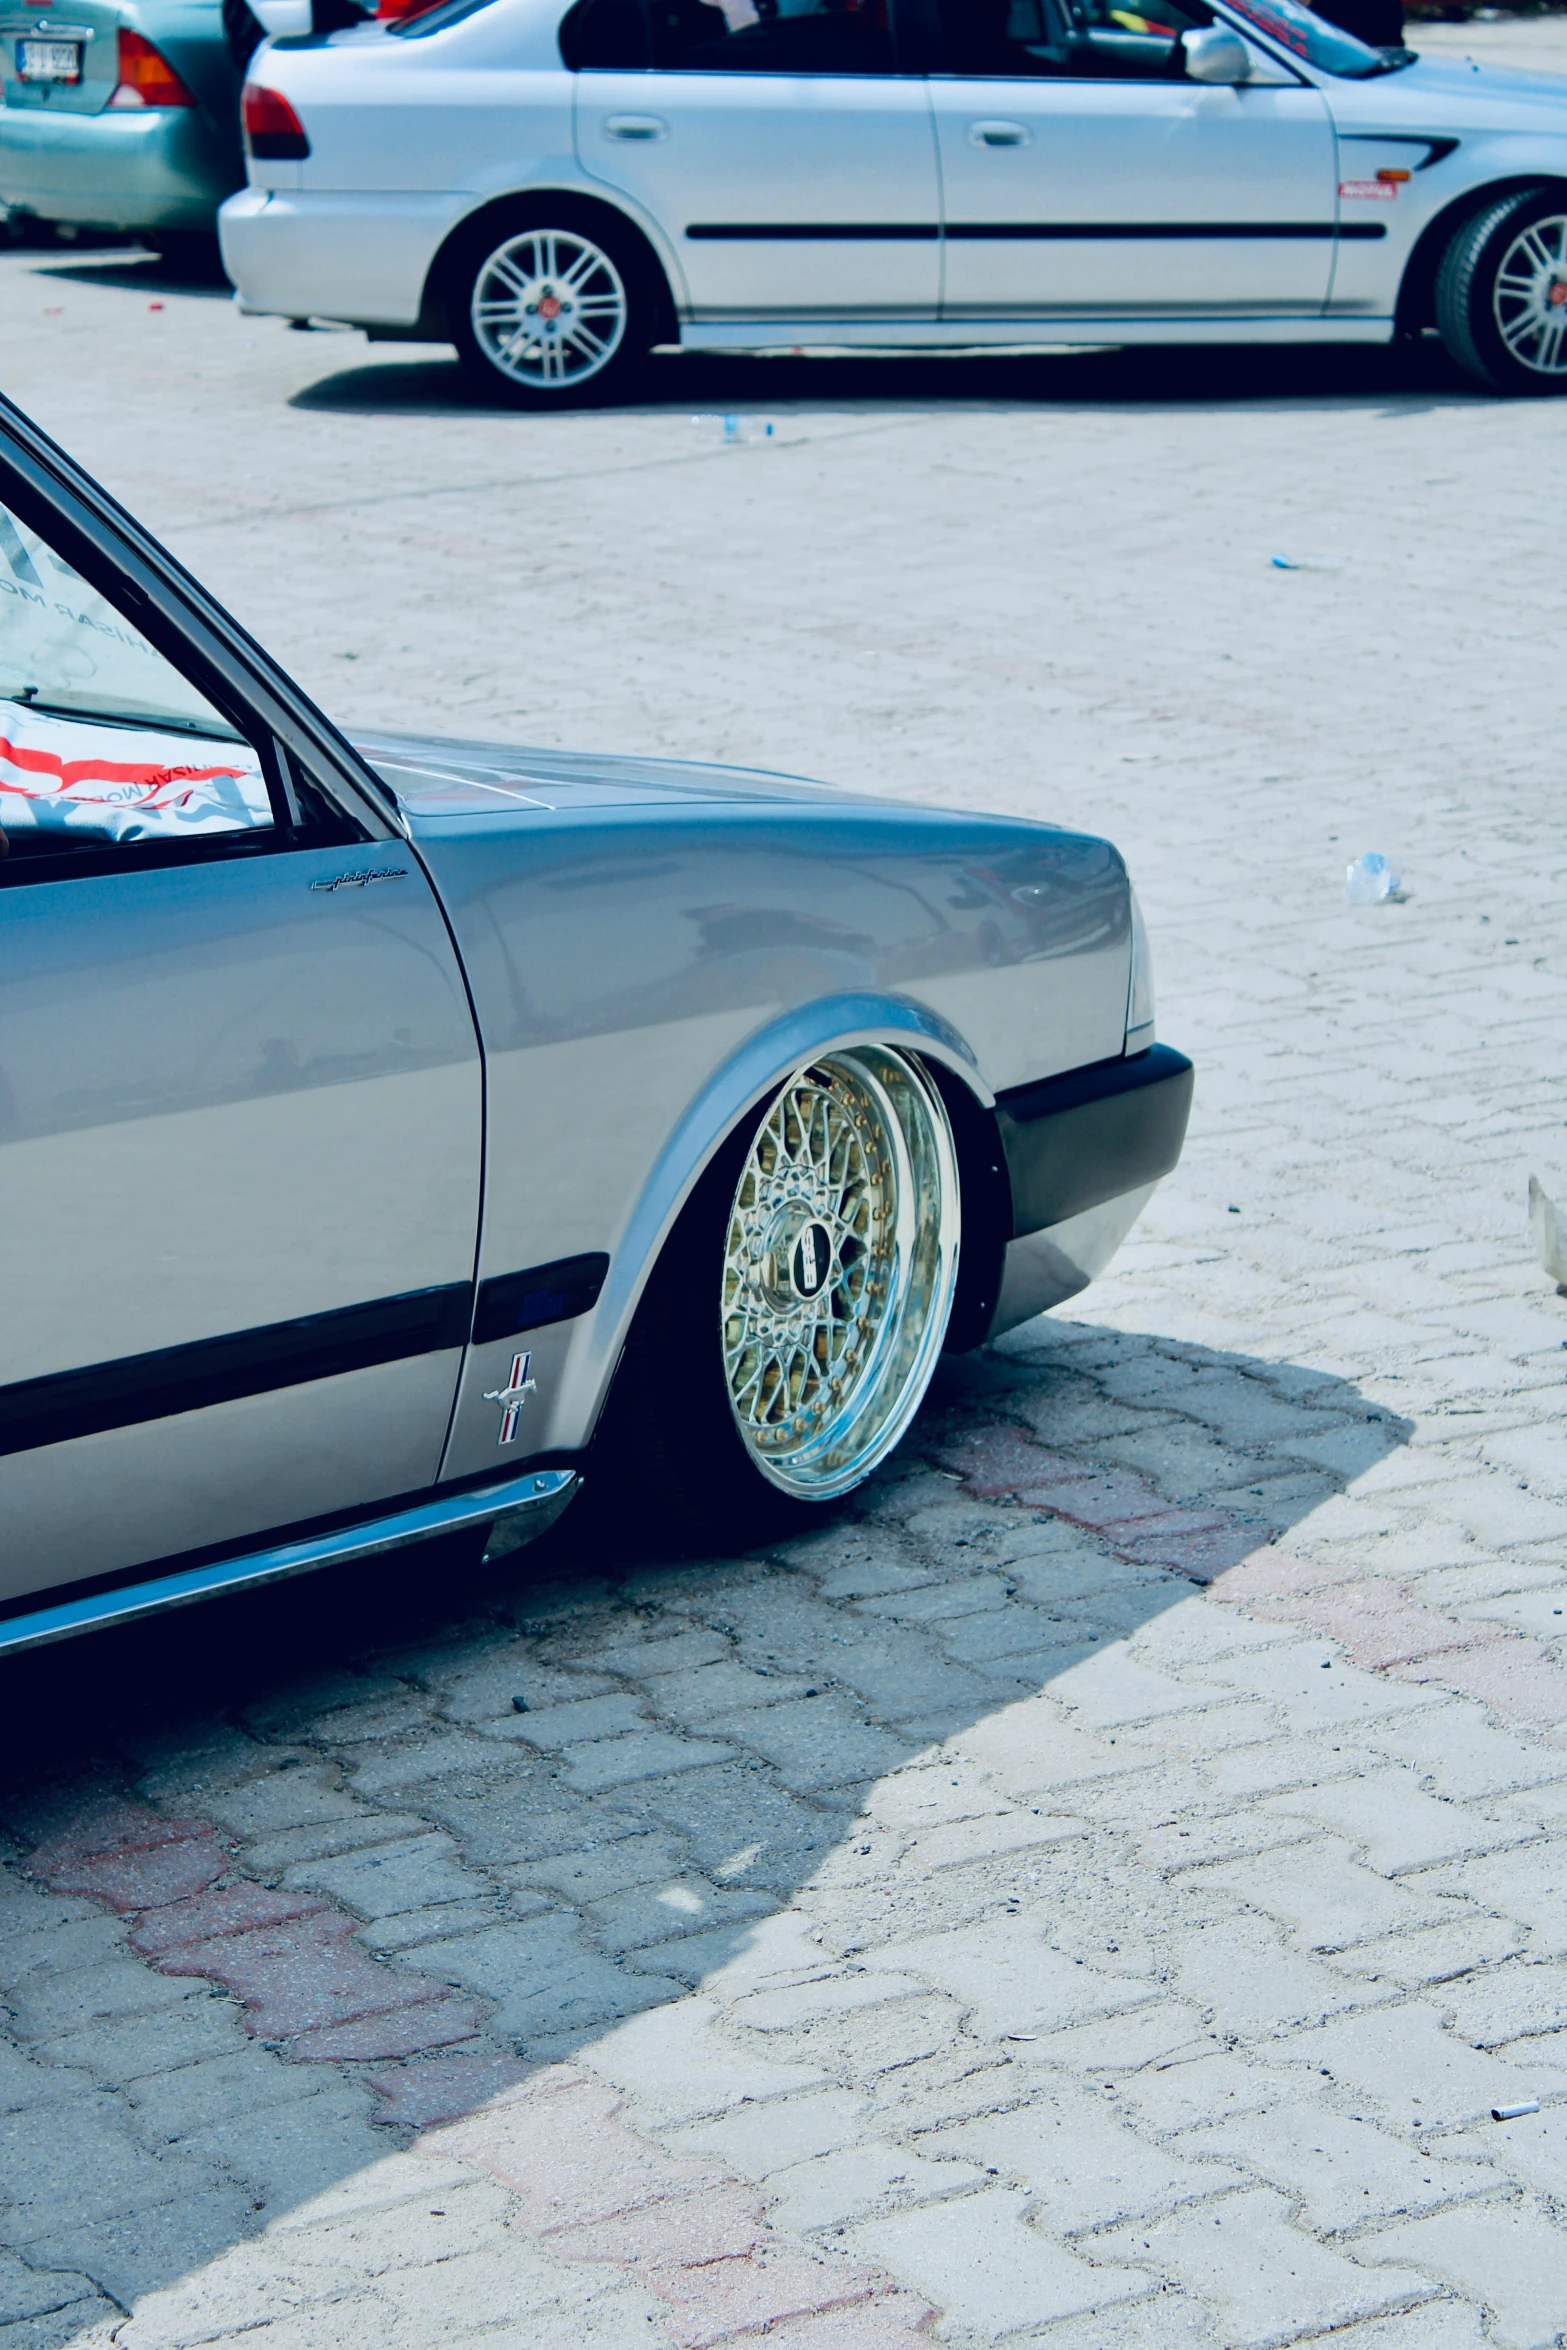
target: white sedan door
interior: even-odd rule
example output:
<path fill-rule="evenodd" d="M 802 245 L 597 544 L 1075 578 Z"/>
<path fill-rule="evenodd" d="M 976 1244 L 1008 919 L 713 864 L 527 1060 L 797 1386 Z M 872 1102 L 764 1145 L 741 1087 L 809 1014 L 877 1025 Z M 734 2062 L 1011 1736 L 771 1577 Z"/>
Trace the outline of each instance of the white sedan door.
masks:
<path fill-rule="evenodd" d="M 1336 148 L 1331 120 L 1321 92 L 1273 67 L 1274 80 L 1208 87 L 1181 79 L 1178 39 L 1207 9 L 1152 0 L 1133 10 L 1101 0 L 948 0 L 942 9 L 949 70 L 930 79 L 946 208 L 943 316 L 952 320 L 1279 317 L 1321 313 L 1329 293 L 1336 236 Z"/>
<path fill-rule="evenodd" d="M 684 274 L 689 316 L 698 322 L 935 318 L 940 295 L 940 210 L 935 147 L 924 81 L 899 70 L 882 0 L 857 8 L 824 9 L 813 0 L 758 22 L 749 0 L 729 0 L 727 13 L 700 0 L 653 0 L 653 70 L 576 59 L 576 143 L 582 168 L 627 195 L 661 226 Z"/>

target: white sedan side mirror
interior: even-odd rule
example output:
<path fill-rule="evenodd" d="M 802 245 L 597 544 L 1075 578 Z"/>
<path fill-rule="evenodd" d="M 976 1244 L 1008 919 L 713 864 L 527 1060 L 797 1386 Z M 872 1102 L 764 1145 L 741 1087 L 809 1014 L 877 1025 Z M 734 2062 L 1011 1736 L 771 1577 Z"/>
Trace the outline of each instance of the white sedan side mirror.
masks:
<path fill-rule="evenodd" d="M 1183 37 L 1186 72 L 1190 79 L 1207 84 L 1238 85 L 1247 82 L 1251 72 L 1251 54 L 1240 36 L 1225 26 L 1189 30 Z M 271 0 L 271 5 L 278 5 L 280 0 Z"/>

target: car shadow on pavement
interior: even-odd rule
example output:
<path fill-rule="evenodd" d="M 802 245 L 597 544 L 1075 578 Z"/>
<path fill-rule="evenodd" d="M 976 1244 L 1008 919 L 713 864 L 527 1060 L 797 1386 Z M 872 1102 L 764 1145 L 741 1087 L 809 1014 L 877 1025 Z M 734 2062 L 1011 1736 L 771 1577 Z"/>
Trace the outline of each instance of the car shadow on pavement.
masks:
<path fill-rule="evenodd" d="M 1433 336 L 1393 346 L 1115 348 L 1039 353 L 863 356 L 664 354 L 651 361 L 635 401 L 603 413 L 741 412 L 777 415 L 793 407 L 924 409 L 937 405 L 1000 407 L 1290 404 L 1316 408 L 1328 400 L 1399 410 L 1472 404 L 1487 397 L 1458 371 Z M 525 414 L 484 398 L 450 356 L 374 359 L 338 370 L 291 396 L 298 409 L 360 415 Z"/>
<path fill-rule="evenodd" d="M 764 1920 L 785 1980 L 809 1965 L 810 1888 L 854 1886 L 871 1940 L 888 1905 L 944 1917 L 961 1878 L 969 1915 L 1047 1901 L 1051 1871 L 1074 1865 L 1025 1798 L 1012 1839 L 921 1819 L 922 1790 L 1031 1735 L 1008 1710 L 1059 1694 L 1053 1718 L 1115 1733 L 1118 1677 L 1144 1631 L 1216 1576 L 1294 1528 L 1408 1440 L 1411 1428 L 1341 1377 L 1152 1335 L 1049 1318 L 946 1368 L 901 1456 L 819 1529 L 762 1554 L 664 1561 L 587 1547 L 568 1516 L 545 1542 L 481 1568 L 447 1545 L 300 1580 L 0 1665 L 0 2090 L 17 2126 L 0 2129 L 0 2238 L 37 2267 L 78 2272 L 122 2306 L 204 2265 L 433 2126 L 744 1971 Z M 1125 1950 L 1136 1944 L 1139 1892 L 1133 1881 L 1104 1892 Z"/>
<path fill-rule="evenodd" d="M 63 259 L 57 254 L 39 258 L 33 274 L 57 283 L 88 285 L 134 293 L 170 294 L 231 303 L 234 290 L 215 262 L 172 260 L 156 253 L 136 252 L 89 261 Z"/>

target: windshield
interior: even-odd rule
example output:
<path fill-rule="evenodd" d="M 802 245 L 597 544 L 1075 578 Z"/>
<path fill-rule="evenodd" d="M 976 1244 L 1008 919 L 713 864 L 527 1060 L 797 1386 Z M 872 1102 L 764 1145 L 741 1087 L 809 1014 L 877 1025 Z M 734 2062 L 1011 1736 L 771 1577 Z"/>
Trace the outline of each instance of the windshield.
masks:
<path fill-rule="evenodd" d="M 0 700 L 79 716 L 157 725 L 237 742 L 235 731 L 120 613 L 14 514 L 0 505 Z"/>
<path fill-rule="evenodd" d="M 1371 47 L 1294 0 L 1222 0 L 1227 11 L 1307 64 L 1343 78 L 1367 78 L 1394 70 L 1409 60 L 1399 52 L 1388 53 Z"/>

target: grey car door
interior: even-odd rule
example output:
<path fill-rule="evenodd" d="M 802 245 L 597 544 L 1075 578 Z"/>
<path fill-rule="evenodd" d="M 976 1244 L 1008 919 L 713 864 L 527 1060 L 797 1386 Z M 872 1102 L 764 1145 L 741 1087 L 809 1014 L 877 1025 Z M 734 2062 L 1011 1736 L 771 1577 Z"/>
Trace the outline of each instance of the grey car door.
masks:
<path fill-rule="evenodd" d="M 1137 320 L 1172 316 L 1276 318 L 1321 313 L 1328 295 L 1335 251 L 1337 183 L 1334 129 L 1322 93 L 1256 52 L 1257 79 L 1239 87 L 1205 86 L 1182 78 L 1179 34 L 1212 19 L 1204 0 L 1142 0 L 1130 8 L 1108 0 L 939 0 L 941 69 L 930 80 L 944 191 L 944 319 Z"/>
<path fill-rule="evenodd" d="M 0 516 L 0 1099 L 0 1189 L 6 1246 L 0 1297 L 0 1600 L 321 1518 L 435 1482 L 468 1329 L 479 1200 L 482 1072 L 462 975 L 434 891 L 403 838 L 356 815 L 219 680 L 192 676 L 146 598 L 120 597 L 108 556 L 89 580 L 80 540 L 58 532 L 22 483 Z"/>
<path fill-rule="evenodd" d="M 923 81 L 904 66 L 883 0 L 828 6 L 824 0 L 765 0 L 761 15 L 752 0 L 651 0 L 650 20 L 596 0 L 567 19 L 562 48 L 575 66 L 576 149 L 584 170 L 628 196 L 660 225 L 680 263 L 692 319 L 721 329 L 725 322 L 933 319 L 939 294 L 939 196 L 934 139 Z"/>

